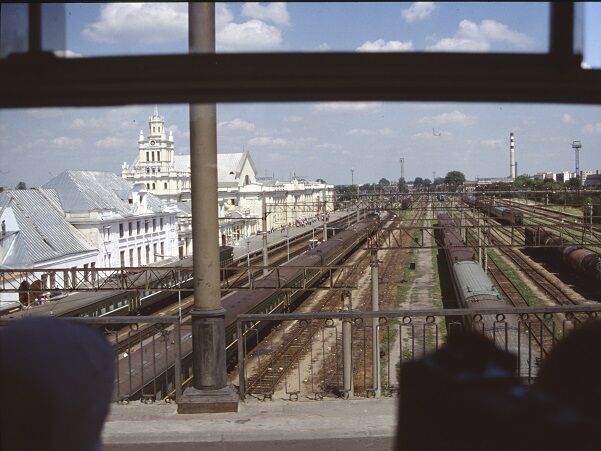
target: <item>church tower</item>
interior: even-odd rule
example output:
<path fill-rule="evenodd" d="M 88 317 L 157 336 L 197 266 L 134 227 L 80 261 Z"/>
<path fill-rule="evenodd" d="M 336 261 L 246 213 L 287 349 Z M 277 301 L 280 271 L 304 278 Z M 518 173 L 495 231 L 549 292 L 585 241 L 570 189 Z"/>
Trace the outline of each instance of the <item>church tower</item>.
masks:
<path fill-rule="evenodd" d="M 155 106 L 153 114 L 148 119 L 148 136 L 144 136 L 144 131 L 140 130 L 138 138 L 138 158 L 131 169 L 125 163 L 122 169 L 122 176 L 134 183 L 143 182 L 150 192 L 164 198 L 171 198 L 176 190 L 177 186 L 174 176 L 174 140 L 172 131 L 167 137 L 164 118 L 158 113 L 158 106 Z"/>

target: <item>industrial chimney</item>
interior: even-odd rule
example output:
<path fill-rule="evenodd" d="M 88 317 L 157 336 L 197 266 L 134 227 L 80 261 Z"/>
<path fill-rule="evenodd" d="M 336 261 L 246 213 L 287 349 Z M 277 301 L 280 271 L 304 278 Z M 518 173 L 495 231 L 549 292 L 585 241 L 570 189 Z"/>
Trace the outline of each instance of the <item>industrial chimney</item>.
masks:
<path fill-rule="evenodd" d="M 517 173 L 517 165 L 515 161 L 515 144 L 514 133 L 510 131 L 510 177 L 515 180 L 516 176 L 517 176 L 516 171 Z"/>

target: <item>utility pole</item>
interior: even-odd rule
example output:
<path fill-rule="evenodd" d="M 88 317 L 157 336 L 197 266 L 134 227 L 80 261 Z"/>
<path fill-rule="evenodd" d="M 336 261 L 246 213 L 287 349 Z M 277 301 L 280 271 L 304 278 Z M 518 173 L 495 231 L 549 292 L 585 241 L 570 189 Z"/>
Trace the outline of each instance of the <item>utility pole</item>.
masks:
<path fill-rule="evenodd" d="M 225 337 L 225 310 L 221 305 L 220 277 L 218 264 L 219 258 L 217 199 L 217 150 L 216 107 L 214 103 L 190 104 L 190 155 L 193 239 L 194 305 L 191 312 L 193 380 L 192 386 L 187 388 L 178 401 L 178 413 L 205 413 L 238 411 L 238 394 L 228 383 L 226 368 Z M 215 3 L 189 3 L 189 53 L 215 53 Z M 176 374 L 176 388 L 181 376 Z M 180 343 L 180 337 L 176 337 L 176 343 Z"/>
<path fill-rule="evenodd" d="M 400 160 L 401 172 L 401 179 L 405 180 L 404 179 L 404 158 L 402 157 L 398 160 Z"/>
<path fill-rule="evenodd" d="M 267 218 L 266 201 L 265 194 L 263 194 L 262 201 L 262 245 L 263 267 L 264 265 L 263 274 L 265 277 L 268 273 L 268 269 L 267 266 L 269 265 L 268 258 L 267 230 Z"/>
<path fill-rule="evenodd" d="M 375 317 L 372 320 L 372 372 L 374 396 L 379 397 L 381 393 L 380 380 L 380 364 L 379 341 L 379 318 Z M 371 260 L 370 264 L 371 268 L 372 286 L 372 311 L 375 312 L 379 311 L 379 270 L 378 253 L 377 249 L 371 250 Z"/>
<path fill-rule="evenodd" d="M 582 179 L 582 178 L 580 174 L 579 159 L 579 152 L 582 146 L 580 141 L 573 141 L 572 146 L 573 151 L 574 149 L 575 155 L 575 168 L 576 176 L 579 182 L 579 186 L 583 186 Z"/>

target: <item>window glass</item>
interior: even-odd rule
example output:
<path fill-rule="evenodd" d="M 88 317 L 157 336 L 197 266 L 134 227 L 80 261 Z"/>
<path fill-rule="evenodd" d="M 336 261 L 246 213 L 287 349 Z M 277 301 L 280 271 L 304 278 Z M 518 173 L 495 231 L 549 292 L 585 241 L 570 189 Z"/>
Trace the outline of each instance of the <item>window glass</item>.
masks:
<path fill-rule="evenodd" d="M 548 47 L 549 3 L 453 2 L 330 2 L 216 3 L 216 44 L 218 52 L 240 52 L 393 51 L 471 51 L 494 52 L 546 52 Z M 71 56 L 85 56 L 131 54 L 186 53 L 188 49 L 188 16 L 186 3 L 128 3 L 90 4 L 66 4 L 66 55 Z"/>

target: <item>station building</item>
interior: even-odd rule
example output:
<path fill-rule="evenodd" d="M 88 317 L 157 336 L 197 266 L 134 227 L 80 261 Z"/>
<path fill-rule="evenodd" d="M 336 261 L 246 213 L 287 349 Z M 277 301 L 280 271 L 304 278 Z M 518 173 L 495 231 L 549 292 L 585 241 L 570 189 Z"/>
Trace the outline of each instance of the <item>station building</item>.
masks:
<path fill-rule="evenodd" d="M 66 220 L 56 190 L 37 189 L 10 190 L 0 193 L 0 269 L 25 269 L 64 268 L 64 270 L 43 275 L 40 280 L 32 283 L 38 283 L 40 288 L 66 285 L 72 282 L 73 276 L 70 269 L 83 268 L 94 268 L 98 262 L 99 250 L 85 238 L 84 234 Z M 17 293 L 0 293 L 0 313 L 20 306 L 19 301 L 26 305 L 34 301 L 33 294 L 25 294 L 25 299 Z M 27 284 L 24 289 L 30 288 L 28 281 L 17 280 L 17 284 Z"/>
<path fill-rule="evenodd" d="M 294 225 L 299 221 L 305 221 L 319 212 L 332 211 L 333 205 L 334 185 L 294 178 L 290 181 L 269 180 L 258 180 L 256 167 L 249 151 L 235 153 L 218 153 L 218 190 L 219 240 L 221 244 L 233 244 L 244 238 L 261 231 L 263 212 L 262 204 L 265 197 L 267 224 L 267 230 Z M 190 155 L 176 155 L 173 133 L 167 135 L 163 118 L 155 107 L 153 115 L 149 117 L 147 136 L 141 129 L 138 139 L 138 156 L 131 165 L 126 162 L 122 163 L 122 178 L 131 183 L 142 183 L 147 191 L 167 203 L 178 206 L 179 257 L 190 255 L 192 250 L 191 205 L 187 204 L 191 193 Z M 316 207 L 328 199 L 326 206 Z"/>
<path fill-rule="evenodd" d="M 63 213 L 66 220 L 79 231 L 90 245 L 98 251 L 96 267 L 133 267 L 160 264 L 178 256 L 177 208 L 166 204 L 149 192 L 143 184 L 131 184 L 114 173 L 94 171 L 65 171 L 44 184 L 42 188 L 51 189 L 56 193 L 57 202 Z"/>

